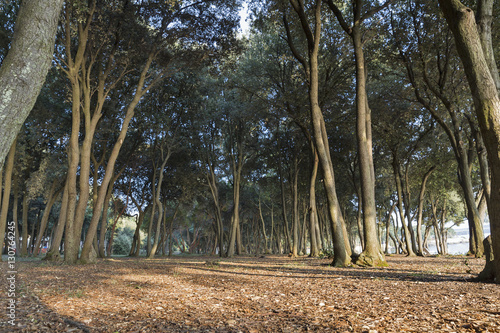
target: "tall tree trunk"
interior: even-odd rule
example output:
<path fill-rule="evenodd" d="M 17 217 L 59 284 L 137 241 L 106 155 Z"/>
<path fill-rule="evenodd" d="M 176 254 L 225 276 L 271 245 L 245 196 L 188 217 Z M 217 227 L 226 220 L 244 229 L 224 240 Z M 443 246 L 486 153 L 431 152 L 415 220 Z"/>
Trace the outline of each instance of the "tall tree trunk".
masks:
<path fill-rule="evenodd" d="M 150 252 L 149 252 L 148 256 L 150 259 L 154 258 L 158 247 L 161 228 L 163 216 L 163 204 L 160 199 L 162 184 L 163 184 L 164 170 L 167 163 L 170 157 L 171 153 L 170 148 L 167 147 L 167 151 L 165 157 L 162 147 L 161 152 L 162 162 L 159 173 L 159 178 L 154 199 L 158 208 L 158 216 L 156 226 L 155 238 Z"/>
<path fill-rule="evenodd" d="M 492 265 L 491 272 L 496 281 L 500 282 L 500 101 L 496 84 L 483 52 L 480 37 L 477 30 L 473 11 L 463 5 L 457 0 L 439 0 L 444 15 L 454 35 L 458 53 L 464 65 L 465 72 L 470 86 L 477 116 L 482 135 L 487 149 L 492 176 L 491 181 L 492 190 L 488 207 L 490 222 L 492 243 L 494 259 L 492 262 L 486 262 L 488 266 Z"/>
<path fill-rule="evenodd" d="M 376 221 L 375 192 L 375 178 L 372 151 L 371 116 L 371 111 L 368 105 L 366 89 L 366 70 L 363 50 L 362 33 L 359 25 L 355 24 L 352 30 L 352 36 L 354 47 L 356 63 L 356 84 L 357 132 L 358 154 L 360 166 L 361 191 L 362 195 L 363 219 L 363 226 L 365 245 L 364 249 L 356 263 L 358 264 L 372 266 L 387 266 L 386 262 L 377 238 Z M 355 20 L 360 18 L 360 14 L 356 11 Z M 361 10 L 361 3 L 356 5 Z"/>
<path fill-rule="evenodd" d="M 310 257 L 317 257 L 320 253 L 319 248 L 320 248 L 316 230 L 317 228 L 318 220 L 316 206 L 316 181 L 319 163 L 319 158 L 315 148 L 313 142 L 311 142 L 311 150 L 313 159 L 311 171 L 309 191 L 309 219 L 310 241 L 311 252 L 310 253 Z"/>
<path fill-rule="evenodd" d="M 314 134 L 315 143 L 323 173 L 324 184 L 327 196 L 328 204 L 328 211 L 331 219 L 333 232 L 334 257 L 332 265 L 343 267 L 350 265 L 351 260 L 346 250 L 344 235 L 342 228 L 342 221 L 335 185 L 334 171 L 330 154 L 327 132 L 322 112 L 319 103 L 319 72 L 318 61 L 319 47 L 321 32 L 321 0 L 316 1 L 314 7 L 314 29 L 312 30 L 309 26 L 302 2 L 294 0 L 290 0 L 290 2 L 301 21 L 302 27 L 307 37 L 308 43 L 308 61 L 301 60 L 308 74 L 309 82 L 309 101 Z M 296 53 L 296 49 L 292 44 L 288 24 L 285 22 L 288 40 L 292 52 Z M 302 57 L 295 55 L 299 59 Z"/>
<path fill-rule="evenodd" d="M 299 236 L 299 221 L 298 196 L 298 172 L 299 174 L 298 164 L 299 162 L 297 154 L 295 154 L 293 168 L 293 173 L 291 176 L 292 182 L 291 186 L 293 201 L 293 221 L 292 230 L 293 236 L 292 249 L 291 253 L 293 258 L 298 256 Z"/>
<path fill-rule="evenodd" d="M 4 177 L 4 189 L 0 214 L 0 262 L 1 260 L 1 253 L 3 253 L 4 242 L 6 226 L 7 226 L 7 216 L 9 205 L 11 189 L 14 160 L 17 142 L 17 139 L 14 139 L 9 151 L 6 163 Z M 0 188 L 1 186 L 1 180 L 0 182 Z M 23 222 L 23 228 L 24 226 L 24 220 Z M 0 172 L 1 175 L 1 169 Z"/>
<path fill-rule="evenodd" d="M 24 195 L 23 193 L 22 208 L 22 234 L 21 255 L 22 257 L 26 257 L 28 254 L 28 229 L 29 225 L 28 218 L 29 206 L 28 193 L 25 189 Z"/>
<path fill-rule="evenodd" d="M 18 225 L 19 227 L 18 214 L 19 192 L 18 180 L 19 176 L 20 175 L 17 175 L 13 174 L 14 187 L 14 191 L 13 212 L 13 220 L 15 227 L 15 239 L 16 249 L 20 249 L 19 238 L 19 230 Z M 2 184 L 1 177 L 2 173 L 0 170 L 0 184 Z M 20 253 L 16 253 L 17 256 Z M 1 193 L 0 196 L 1 198 Z"/>
<path fill-rule="evenodd" d="M 152 63 L 156 56 L 156 52 L 152 51 L 149 56 L 141 72 L 135 93 L 129 105 L 127 106 L 125 116 L 123 120 L 119 134 L 109 158 L 107 162 L 105 173 L 98 195 L 98 200 L 96 204 L 95 209 L 98 214 L 93 215 L 87 232 L 86 239 L 82 250 L 81 257 L 81 262 L 87 262 L 91 260 L 90 255 L 92 248 L 93 250 L 92 242 L 97 230 L 98 223 L 100 219 L 108 186 L 113 176 L 115 164 L 126 136 L 130 122 L 134 116 L 136 106 L 138 105 L 143 96 L 153 88 L 162 78 L 162 74 L 161 74 L 154 78 L 152 82 L 146 86 L 146 78 Z"/>

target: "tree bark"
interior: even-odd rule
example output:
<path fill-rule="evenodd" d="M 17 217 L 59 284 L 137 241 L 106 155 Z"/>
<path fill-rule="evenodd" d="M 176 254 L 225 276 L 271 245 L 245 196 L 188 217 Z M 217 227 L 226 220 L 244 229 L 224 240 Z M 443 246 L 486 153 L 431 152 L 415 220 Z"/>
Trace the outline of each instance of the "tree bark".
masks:
<path fill-rule="evenodd" d="M 456 43 L 457 50 L 463 63 L 466 75 L 471 91 L 479 124 L 488 154 L 491 171 L 491 186 L 492 190 L 488 207 L 490 220 L 493 255 L 493 273 L 497 283 L 500 283 L 500 101 L 497 88 L 486 59 L 483 52 L 480 38 L 477 30 L 473 11 L 465 6 L 458 0 L 439 0 L 443 13 L 453 33 Z"/>
<path fill-rule="evenodd" d="M 3 166 L 5 158 L 21 127 L 32 108 L 43 85 L 47 73 L 51 65 L 54 47 L 54 42 L 59 15 L 64 0 L 32 0 L 30 1 L 23 1 L 17 17 L 10 49 L 2 64 L 0 72 L 0 166 Z"/>
<path fill-rule="evenodd" d="M 312 30 L 308 24 L 302 1 L 290 0 L 292 6 L 299 17 L 300 21 L 308 42 L 308 62 L 302 61 L 309 79 L 309 99 L 311 115 L 311 119 L 316 147 L 323 172 L 324 186 L 326 191 L 328 203 L 328 211 L 331 219 L 333 234 L 334 258 L 332 262 L 332 266 L 346 267 L 352 262 L 346 250 L 344 235 L 342 227 L 342 217 L 340 211 L 335 185 L 334 171 L 331 159 L 327 133 L 322 112 L 319 103 L 319 69 L 318 60 L 321 31 L 321 0 L 317 0 L 314 5 L 314 29 Z M 285 26 L 287 30 L 288 41 L 290 48 L 294 51 L 287 23 L 285 22 Z"/>

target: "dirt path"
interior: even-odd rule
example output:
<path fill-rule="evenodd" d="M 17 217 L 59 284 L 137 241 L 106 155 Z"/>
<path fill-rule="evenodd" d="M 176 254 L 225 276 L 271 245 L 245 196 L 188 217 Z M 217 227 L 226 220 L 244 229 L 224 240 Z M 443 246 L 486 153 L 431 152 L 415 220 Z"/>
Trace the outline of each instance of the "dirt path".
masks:
<path fill-rule="evenodd" d="M 6 312 L 2 308 L 0 331 L 53 332 L 298 332 L 305 331 L 340 332 L 500 332 L 500 285 L 466 282 L 482 269 L 483 260 L 461 257 L 408 258 L 399 256 L 387 257 L 390 267 L 369 269 L 357 267 L 343 269 L 328 267 L 329 260 L 303 258 L 295 259 L 279 256 L 268 256 L 264 258 L 247 257 L 221 260 L 213 257 L 177 257 L 173 259 L 116 259 L 104 260 L 95 265 L 75 266 L 37 262 L 18 262 L 16 324 L 15 330 L 6 323 Z M 9 301 L 2 287 L 2 305 Z M 7 271 L 3 262 L 2 272 Z"/>

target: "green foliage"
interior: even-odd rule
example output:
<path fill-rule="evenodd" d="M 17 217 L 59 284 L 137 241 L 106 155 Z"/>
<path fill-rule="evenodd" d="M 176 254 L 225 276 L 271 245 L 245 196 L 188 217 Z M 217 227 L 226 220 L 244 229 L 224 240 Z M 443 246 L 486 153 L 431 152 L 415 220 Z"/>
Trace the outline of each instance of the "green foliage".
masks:
<path fill-rule="evenodd" d="M 131 249 L 131 245 L 135 230 L 128 228 L 118 228 L 115 232 L 113 243 L 113 254 L 118 255 L 128 255 Z"/>

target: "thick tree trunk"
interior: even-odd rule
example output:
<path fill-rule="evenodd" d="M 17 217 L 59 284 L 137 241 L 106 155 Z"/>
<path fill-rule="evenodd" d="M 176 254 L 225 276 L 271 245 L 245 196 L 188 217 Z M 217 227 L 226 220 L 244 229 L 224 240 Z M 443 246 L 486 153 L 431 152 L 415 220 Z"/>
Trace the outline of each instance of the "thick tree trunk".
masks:
<path fill-rule="evenodd" d="M 0 166 L 3 166 L 5 158 L 21 127 L 32 108 L 43 85 L 47 73 L 50 67 L 53 55 L 55 34 L 63 0 L 33 0 L 22 2 L 17 18 L 10 49 L 2 64 L 0 72 Z"/>
<path fill-rule="evenodd" d="M 483 52 L 480 38 L 477 30 L 473 11 L 463 5 L 457 0 L 439 0 L 444 15 L 454 35 L 458 53 L 463 63 L 469 85 L 471 89 L 478 121 L 487 150 L 492 175 L 491 184 L 492 190 L 488 207 L 490 220 L 493 254 L 494 258 L 493 265 L 493 270 L 496 281 L 500 283 L 500 101 L 496 85 Z"/>
<path fill-rule="evenodd" d="M 468 158 L 465 149 L 461 148 L 460 160 L 458 161 L 459 173 L 460 177 L 459 182 L 464 192 L 464 197 L 467 208 L 467 216 L 469 224 L 472 231 L 473 242 L 470 244 L 474 244 L 473 253 L 476 257 L 482 257 L 484 253 L 483 243 L 482 241 L 484 237 L 483 227 L 475 201 L 474 193 Z"/>

